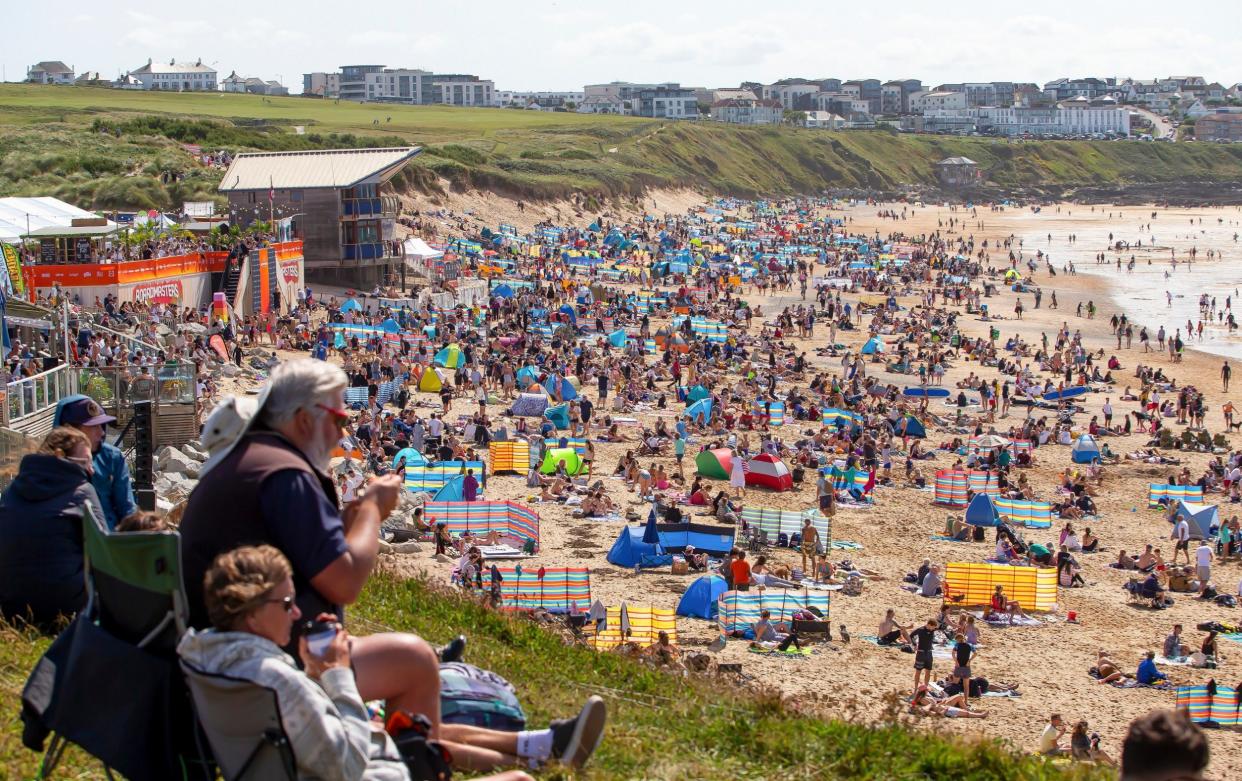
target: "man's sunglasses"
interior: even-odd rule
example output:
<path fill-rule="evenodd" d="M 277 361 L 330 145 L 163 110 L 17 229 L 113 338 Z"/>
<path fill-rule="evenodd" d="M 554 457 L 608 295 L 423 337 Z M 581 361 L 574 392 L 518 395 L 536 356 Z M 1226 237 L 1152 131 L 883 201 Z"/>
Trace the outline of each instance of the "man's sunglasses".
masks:
<path fill-rule="evenodd" d="M 316 407 L 329 413 L 333 418 L 338 427 L 343 428 L 347 425 L 350 419 L 349 413 L 345 410 L 328 406 L 317 402 Z"/>

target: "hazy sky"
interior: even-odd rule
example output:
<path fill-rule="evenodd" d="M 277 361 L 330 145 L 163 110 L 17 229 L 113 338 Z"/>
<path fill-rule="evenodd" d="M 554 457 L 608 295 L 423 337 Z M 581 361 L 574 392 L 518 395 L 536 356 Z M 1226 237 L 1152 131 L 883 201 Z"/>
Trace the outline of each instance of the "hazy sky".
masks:
<path fill-rule="evenodd" d="M 48 58 L 112 78 L 153 58 L 212 62 L 223 77 L 233 70 L 244 76 L 278 77 L 298 92 L 302 73 L 361 63 L 478 74 L 503 90 L 568 90 L 603 81 L 677 81 L 690 86 L 732 86 L 744 80 L 770 82 L 785 77 L 920 78 L 927 84 L 969 80 L 1045 81 L 1061 76 L 1135 76 L 1201 75 L 1228 85 L 1242 80 L 1242 47 L 1236 42 L 1242 7 L 1237 0 L 1098 2 L 997 3 L 985 0 L 870 2 L 843 4 L 835 2 L 656 0 L 484 0 L 428 3 L 405 0 L 302 0 L 296 3 L 213 0 L 204 3 L 140 4 L 64 0 L 58 3 L 10 3 L 4 12 L 6 33 L 0 55 L 8 80 L 22 80 L 29 65 Z"/>

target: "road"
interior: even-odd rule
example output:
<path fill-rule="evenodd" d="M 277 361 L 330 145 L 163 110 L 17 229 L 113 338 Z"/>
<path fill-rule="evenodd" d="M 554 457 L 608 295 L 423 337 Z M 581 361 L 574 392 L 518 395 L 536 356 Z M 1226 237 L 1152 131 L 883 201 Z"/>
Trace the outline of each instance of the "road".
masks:
<path fill-rule="evenodd" d="M 1167 136 L 1174 136 L 1174 129 L 1170 120 L 1162 116 L 1147 109 L 1135 106 L 1131 106 L 1130 108 L 1153 123 L 1154 128 L 1152 133 L 1153 139 L 1157 139 Z"/>

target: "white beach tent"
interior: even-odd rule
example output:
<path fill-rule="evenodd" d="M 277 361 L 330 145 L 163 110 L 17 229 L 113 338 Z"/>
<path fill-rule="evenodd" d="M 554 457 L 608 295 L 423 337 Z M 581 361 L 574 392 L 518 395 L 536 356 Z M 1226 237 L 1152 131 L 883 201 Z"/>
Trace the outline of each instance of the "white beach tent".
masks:
<path fill-rule="evenodd" d="M 1179 500 L 1176 511 L 1176 522 L 1184 519 L 1188 522 L 1190 539 L 1210 539 L 1212 526 L 1218 522 L 1218 508 L 1214 505 L 1191 503 Z"/>
<path fill-rule="evenodd" d="M 404 253 L 406 258 L 411 260 L 422 261 L 438 258 L 443 256 L 444 252 L 430 247 L 423 239 L 416 237 L 409 237 L 404 242 Z"/>

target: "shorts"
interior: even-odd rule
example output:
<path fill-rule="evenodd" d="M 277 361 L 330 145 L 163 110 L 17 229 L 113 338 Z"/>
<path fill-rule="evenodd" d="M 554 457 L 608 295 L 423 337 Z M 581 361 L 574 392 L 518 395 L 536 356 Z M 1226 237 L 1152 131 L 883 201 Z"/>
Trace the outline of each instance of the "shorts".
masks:
<path fill-rule="evenodd" d="M 957 679 L 966 679 L 968 682 L 972 675 L 970 667 L 958 665 L 954 667 L 953 673 L 953 677 Z"/>
<path fill-rule="evenodd" d="M 1189 544 L 1189 540 L 1185 540 L 1176 542 L 1175 552 L 1185 550 L 1188 552 Z"/>
<path fill-rule="evenodd" d="M 916 651 L 914 665 L 914 670 L 931 670 L 933 666 L 933 657 L 931 651 Z"/>
<path fill-rule="evenodd" d="M 826 512 L 832 505 L 832 497 L 826 494 L 820 496 L 819 501 L 819 506 L 821 510 Z"/>
<path fill-rule="evenodd" d="M 886 634 L 877 638 L 877 644 L 882 646 L 893 645 L 900 639 L 901 635 L 900 630 L 894 630 Z"/>
<path fill-rule="evenodd" d="M 1210 579 L 1211 568 L 1210 565 L 1198 565 L 1196 569 L 1198 577 L 1198 579 L 1202 585 L 1206 584 Z"/>
<path fill-rule="evenodd" d="M 735 584 L 734 589 L 738 591 L 747 592 L 751 589 L 749 583 L 744 584 Z"/>

